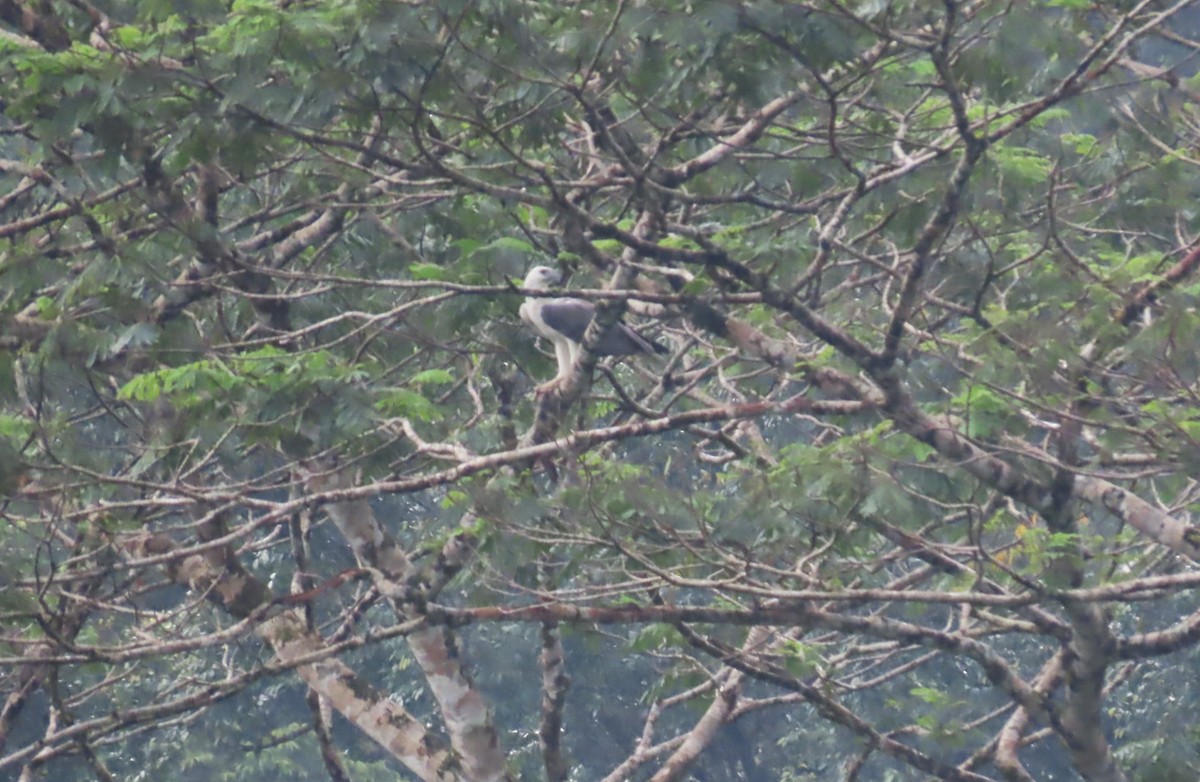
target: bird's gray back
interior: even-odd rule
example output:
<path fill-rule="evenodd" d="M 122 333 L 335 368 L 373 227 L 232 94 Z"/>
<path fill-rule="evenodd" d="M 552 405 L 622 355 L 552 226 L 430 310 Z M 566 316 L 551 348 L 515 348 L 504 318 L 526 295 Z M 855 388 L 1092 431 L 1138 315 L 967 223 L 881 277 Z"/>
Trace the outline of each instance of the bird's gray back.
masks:
<path fill-rule="evenodd" d="M 546 325 L 577 343 L 581 342 L 584 334 L 595 314 L 595 305 L 582 299 L 564 297 L 544 299 L 540 309 L 541 318 Z"/>

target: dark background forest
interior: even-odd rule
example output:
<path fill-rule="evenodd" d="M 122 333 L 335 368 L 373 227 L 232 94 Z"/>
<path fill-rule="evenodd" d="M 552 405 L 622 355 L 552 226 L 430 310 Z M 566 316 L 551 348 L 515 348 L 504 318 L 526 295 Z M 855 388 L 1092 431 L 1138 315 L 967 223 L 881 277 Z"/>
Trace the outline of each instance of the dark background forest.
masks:
<path fill-rule="evenodd" d="M 1195 335 L 1200 324 L 1200 2 L 956 0 L 425 2 L 418 0 L 0 0 L 0 780 L 90 780 L 600 780 L 808 782 L 819 780 L 1195 780 L 1200 773 L 1200 599 L 1200 363 Z M 568 296 L 594 304 L 595 316 L 568 362 L 518 314 L 567 294 L 522 284 L 534 265 L 561 271 Z M 665 348 L 663 355 L 605 356 L 605 338 L 621 321 Z"/>

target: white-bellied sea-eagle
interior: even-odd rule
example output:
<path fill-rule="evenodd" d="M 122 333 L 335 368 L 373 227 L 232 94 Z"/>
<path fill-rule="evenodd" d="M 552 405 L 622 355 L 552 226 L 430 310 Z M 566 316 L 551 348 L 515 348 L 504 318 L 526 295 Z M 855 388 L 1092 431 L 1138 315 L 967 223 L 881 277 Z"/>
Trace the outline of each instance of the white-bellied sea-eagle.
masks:
<path fill-rule="evenodd" d="M 540 386 L 539 391 L 547 389 L 567 376 L 579 355 L 584 333 L 596 314 L 596 306 L 589 301 L 572 297 L 537 297 L 529 296 L 519 309 L 520 317 L 540 335 L 550 340 L 554 344 L 559 373 L 554 380 Z M 670 352 L 664 345 L 647 339 L 619 320 L 600 338 L 594 348 L 595 353 L 602 355 L 623 356 Z M 537 290 L 547 290 L 561 283 L 561 273 L 547 266 L 536 266 L 529 271 L 524 281 L 524 287 Z"/>

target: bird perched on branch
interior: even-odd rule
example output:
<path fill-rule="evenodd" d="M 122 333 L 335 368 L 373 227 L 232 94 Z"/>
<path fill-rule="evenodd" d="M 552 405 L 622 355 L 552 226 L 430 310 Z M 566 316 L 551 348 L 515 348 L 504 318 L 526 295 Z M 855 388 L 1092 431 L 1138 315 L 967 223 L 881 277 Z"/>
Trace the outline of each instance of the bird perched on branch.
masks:
<path fill-rule="evenodd" d="M 538 392 L 543 393 L 565 378 L 578 358 L 584 333 L 596 314 L 596 306 L 589 301 L 572 297 L 526 297 L 519 311 L 520 317 L 540 335 L 554 343 L 559 372 L 554 379 L 538 387 Z M 670 352 L 666 346 L 646 338 L 619 320 L 602 335 L 593 349 L 597 355 L 626 356 Z M 562 278 L 558 271 L 546 266 L 537 266 L 529 271 L 524 281 L 524 287 L 537 290 L 548 290 L 559 284 Z"/>

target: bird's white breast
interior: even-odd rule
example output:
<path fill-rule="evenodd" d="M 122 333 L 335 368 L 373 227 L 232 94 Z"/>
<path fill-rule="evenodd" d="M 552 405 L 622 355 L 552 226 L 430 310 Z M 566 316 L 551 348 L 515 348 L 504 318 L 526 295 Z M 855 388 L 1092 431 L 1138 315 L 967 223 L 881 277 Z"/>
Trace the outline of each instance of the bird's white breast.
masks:
<path fill-rule="evenodd" d="M 519 309 L 519 315 L 523 321 L 530 325 L 541 336 L 551 340 L 561 339 L 562 335 L 549 327 L 541 316 L 542 300 L 538 299 L 526 299 Z"/>

